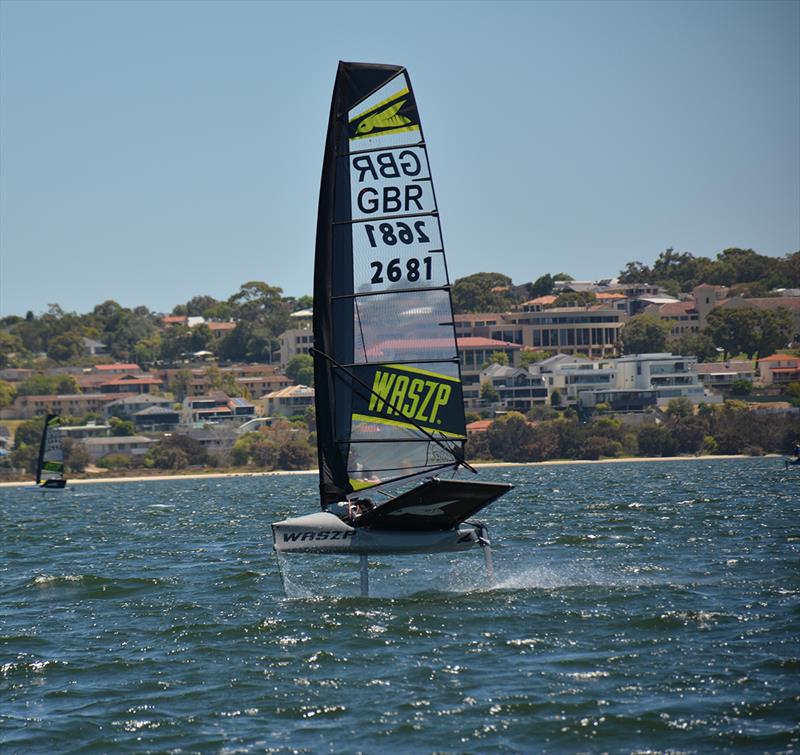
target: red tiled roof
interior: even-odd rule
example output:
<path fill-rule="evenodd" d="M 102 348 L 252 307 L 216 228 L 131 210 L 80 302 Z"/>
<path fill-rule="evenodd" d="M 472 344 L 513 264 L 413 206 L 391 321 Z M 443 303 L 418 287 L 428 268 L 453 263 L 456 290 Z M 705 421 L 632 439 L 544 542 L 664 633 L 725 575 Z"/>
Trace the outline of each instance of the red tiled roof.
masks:
<path fill-rule="evenodd" d="M 467 424 L 466 427 L 467 432 L 485 432 L 491 424 L 493 420 L 485 419 L 481 420 L 478 420 Z"/>
<path fill-rule="evenodd" d="M 161 318 L 164 324 L 185 324 L 188 320 L 188 316 L 172 315 L 166 315 Z"/>
<path fill-rule="evenodd" d="M 770 356 L 766 357 L 760 359 L 759 362 L 770 362 L 791 361 L 800 362 L 800 357 L 796 357 L 792 355 L 784 354 L 775 354 Z"/>
<path fill-rule="evenodd" d="M 230 331 L 236 329 L 236 323 L 232 322 L 207 322 L 206 324 L 212 332 L 217 332 Z"/>
<path fill-rule="evenodd" d="M 741 304 L 748 304 L 760 309 L 774 309 L 783 308 L 790 311 L 796 312 L 800 312 L 800 297 L 760 297 L 756 298 L 745 298 L 741 300 Z M 737 302 L 738 300 L 730 298 L 721 301 L 720 304 L 727 304 L 731 302 Z"/>
<path fill-rule="evenodd" d="M 537 305 L 542 305 L 544 306 L 552 304 L 556 301 L 557 297 L 553 295 L 544 295 L 535 298 L 531 300 L 525 302 L 520 306 Z"/>
<path fill-rule="evenodd" d="M 628 298 L 624 294 L 620 293 L 613 293 L 601 292 L 596 294 L 596 298 L 599 300 L 622 299 Z"/>
<path fill-rule="evenodd" d="M 161 381 L 157 379 L 149 377 L 121 377 L 114 380 L 104 382 L 99 385 L 102 387 L 106 386 L 127 385 L 160 385 Z"/>
<path fill-rule="evenodd" d="M 523 347 L 519 344 L 482 337 L 469 336 L 457 338 L 457 344 L 460 349 L 473 348 L 505 348 L 520 349 Z"/>
<path fill-rule="evenodd" d="M 476 313 L 458 314 L 454 315 L 454 322 L 469 322 L 479 320 L 492 320 L 499 321 L 502 317 L 502 313 L 488 312 L 490 313 Z"/>
<path fill-rule="evenodd" d="M 695 307 L 693 302 L 685 301 L 687 302 L 678 302 L 663 304 L 658 309 L 659 315 L 666 317 L 673 316 L 678 316 L 687 314 L 691 312 L 696 312 Z"/>
<path fill-rule="evenodd" d="M 141 369 L 139 365 L 134 363 L 117 363 L 113 364 L 99 364 L 94 366 L 94 370 L 101 372 L 124 371 L 140 371 Z"/>

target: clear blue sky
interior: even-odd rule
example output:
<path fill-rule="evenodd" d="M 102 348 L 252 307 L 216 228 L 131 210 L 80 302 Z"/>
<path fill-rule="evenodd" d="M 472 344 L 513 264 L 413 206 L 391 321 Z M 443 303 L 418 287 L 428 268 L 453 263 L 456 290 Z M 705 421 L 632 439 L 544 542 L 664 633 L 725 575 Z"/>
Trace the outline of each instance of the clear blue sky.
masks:
<path fill-rule="evenodd" d="M 519 284 L 561 270 L 581 279 L 615 275 L 631 259 L 651 263 L 665 247 L 709 257 L 733 245 L 776 256 L 800 250 L 800 3 L 796 2 L 254 2 L 47 2 L 0 0 L 0 314 L 42 312 L 53 301 L 69 311 L 85 312 L 106 298 L 163 312 L 199 293 L 225 299 L 247 280 L 264 280 L 291 295 L 311 294 L 317 191 L 332 84 L 338 59 L 404 64 L 412 76 L 427 139 L 452 279 L 480 271 L 504 272 Z"/>

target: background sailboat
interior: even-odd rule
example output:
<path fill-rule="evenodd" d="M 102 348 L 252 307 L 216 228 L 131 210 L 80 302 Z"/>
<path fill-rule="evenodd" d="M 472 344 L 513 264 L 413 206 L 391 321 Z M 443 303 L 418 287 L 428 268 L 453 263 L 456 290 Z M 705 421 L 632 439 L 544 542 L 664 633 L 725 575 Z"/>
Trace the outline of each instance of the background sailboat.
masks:
<path fill-rule="evenodd" d="M 44 489 L 62 489 L 66 487 L 65 469 L 60 427 L 61 420 L 58 415 L 48 414 L 45 419 L 37 461 L 36 474 L 36 485 Z"/>

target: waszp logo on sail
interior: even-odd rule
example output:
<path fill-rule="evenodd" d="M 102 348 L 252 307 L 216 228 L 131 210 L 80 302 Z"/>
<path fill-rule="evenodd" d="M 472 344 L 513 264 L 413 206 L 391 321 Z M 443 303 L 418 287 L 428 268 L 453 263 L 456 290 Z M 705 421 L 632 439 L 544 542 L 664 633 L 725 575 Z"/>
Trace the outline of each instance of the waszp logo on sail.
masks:
<path fill-rule="evenodd" d="M 354 117 L 350 120 L 350 139 L 357 139 L 380 136 L 384 134 L 388 134 L 419 129 L 417 121 L 416 106 L 407 87 L 374 106 L 369 110 Z"/>
<path fill-rule="evenodd" d="M 441 424 L 442 420 L 438 416 L 441 409 L 447 406 L 452 393 L 452 386 L 443 381 L 421 376 L 414 377 L 394 372 L 377 370 L 374 376 L 368 411 L 388 415 L 402 415 L 422 423 Z"/>

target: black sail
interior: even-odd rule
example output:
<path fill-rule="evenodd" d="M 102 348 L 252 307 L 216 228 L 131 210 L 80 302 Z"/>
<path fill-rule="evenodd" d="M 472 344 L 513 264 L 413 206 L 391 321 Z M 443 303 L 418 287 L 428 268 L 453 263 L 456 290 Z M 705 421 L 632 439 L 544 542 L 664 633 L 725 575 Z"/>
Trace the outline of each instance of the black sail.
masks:
<path fill-rule="evenodd" d="M 61 418 L 57 415 L 47 413 L 41 438 L 36 471 L 36 483 L 49 487 L 63 487 L 65 480 L 64 455 L 61 440 Z"/>
<path fill-rule="evenodd" d="M 315 393 L 322 506 L 341 499 L 355 491 L 425 474 L 459 463 L 466 437 L 461 379 L 448 277 L 435 194 L 417 105 L 407 72 L 402 66 L 339 63 L 332 101 L 322 173 L 316 241 L 314 291 Z"/>

